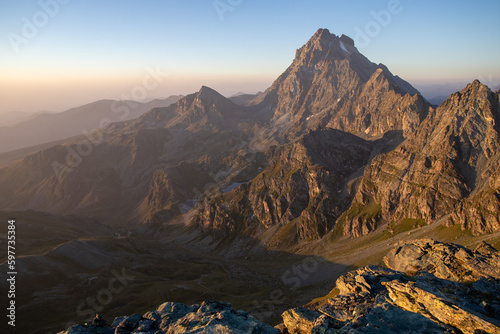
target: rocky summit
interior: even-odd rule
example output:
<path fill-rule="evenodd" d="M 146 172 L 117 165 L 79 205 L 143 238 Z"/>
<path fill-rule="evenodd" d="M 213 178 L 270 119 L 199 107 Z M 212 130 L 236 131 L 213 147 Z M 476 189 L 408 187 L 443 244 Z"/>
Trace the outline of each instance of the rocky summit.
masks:
<path fill-rule="evenodd" d="M 376 226 L 389 221 L 401 222 L 407 219 L 420 219 L 427 223 L 446 217 L 446 225 L 458 224 L 476 235 L 494 232 L 500 230 L 499 212 L 500 206 L 499 160 L 500 134 L 500 108 L 499 95 L 476 80 L 461 91 L 450 96 L 448 100 L 429 114 L 414 134 L 392 151 L 379 155 L 365 168 L 361 182 L 350 208 L 346 212 L 343 229 L 344 233 L 357 236 L 371 232 Z M 375 207 L 376 211 L 369 215 L 369 219 L 359 213 Z"/>
<path fill-rule="evenodd" d="M 330 33 L 327 29 L 319 29 L 307 43 L 297 51 L 294 61 L 289 67 L 272 85 L 264 94 L 262 103 L 269 106 L 273 112 L 271 123 L 276 126 L 280 135 L 285 138 L 292 138 L 302 134 L 307 129 L 313 129 L 319 126 L 326 126 L 344 131 L 373 137 L 391 130 L 401 130 L 407 136 L 414 132 L 429 111 L 430 106 L 409 83 L 394 75 L 382 64 L 372 63 L 358 51 L 352 39 L 344 35 L 340 37 Z"/>
<path fill-rule="evenodd" d="M 291 333 L 302 334 L 335 333 L 500 333 L 500 275 L 500 253 L 489 244 L 483 242 L 473 251 L 459 245 L 437 242 L 430 239 L 423 239 L 398 245 L 388 253 L 384 260 L 387 267 L 369 266 L 358 268 L 338 278 L 330 294 L 305 306 L 287 310 L 282 315 L 283 322 L 274 328 L 259 321 L 244 311 L 235 311 L 229 303 L 206 301 L 199 305 L 187 306 L 183 304 L 168 302 L 161 305 L 154 311 L 115 318 L 111 325 L 97 315 L 91 324 L 77 325 L 59 333 L 67 334 L 88 333 L 146 333 L 150 334 L 171 333 Z"/>

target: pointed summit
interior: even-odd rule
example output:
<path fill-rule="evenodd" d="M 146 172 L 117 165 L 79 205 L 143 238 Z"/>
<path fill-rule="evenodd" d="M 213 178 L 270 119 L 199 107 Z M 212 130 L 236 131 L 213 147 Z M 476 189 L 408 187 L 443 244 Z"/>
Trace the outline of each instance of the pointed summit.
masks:
<path fill-rule="evenodd" d="M 197 128 L 201 128 L 209 124 L 221 125 L 223 119 L 237 118 L 243 115 L 242 107 L 237 105 L 210 87 L 202 86 L 198 92 L 188 95 L 181 99 L 175 104 L 168 107 L 160 108 L 156 108 L 144 114 L 138 121 L 147 124 L 155 124 L 156 126 L 171 127 L 184 127 L 192 129 Z"/>
<path fill-rule="evenodd" d="M 355 49 L 354 40 L 349 37 L 345 35 L 341 35 L 341 37 L 331 33 L 328 29 L 319 29 L 312 37 L 309 42 L 315 43 L 319 42 L 330 47 L 339 47 L 343 50 L 350 54 Z M 349 47 L 349 49 L 346 48 Z"/>
<path fill-rule="evenodd" d="M 217 100 L 226 100 L 226 98 L 215 90 L 211 88 L 203 85 L 196 95 L 199 98 L 203 100 L 213 102 Z"/>
<path fill-rule="evenodd" d="M 354 45 L 354 41 L 350 38 L 344 35 L 340 38 L 335 35 L 330 33 L 328 29 L 319 29 L 305 45 L 296 52 L 296 61 L 306 65 L 312 65 L 324 60 L 340 60 L 348 58 L 353 54 L 360 54 Z"/>
<path fill-rule="evenodd" d="M 323 126 L 360 134 L 367 137 L 378 136 L 387 131 L 396 130 L 403 130 L 405 136 L 413 132 L 428 112 L 428 105 L 411 84 L 392 74 L 384 65 L 372 63 L 356 49 L 354 42 L 350 37 L 343 35 L 339 37 L 331 33 L 326 29 L 319 29 L 306 44 L 297 50 L 295 59 L 285 72 L 280 76 L 266 92 L 262 103 L 268 106 L 274 121 L 279 124 L 285 124 L 280 131 L 291 137 L 302 135 L 308 129 L 314 129 Z"/>
<path fill-rule="evenodd" d="M 329 33 L 331 32 L 327 29 L 319 28 L 316 33 L 312 36 L 311 40 L 332 40 L 332 39 L 337 37 L 336 35 Z"/>
<path fill-rule="evenodd" d="M 242 107 L 237 105 L 227 98 L 225 97 L 215 90 L 206 86 L 202 86 L 200 90 L 196 93 L 186 97 L 186 105 L 181 112 L 184 116 L 183 122 L 191 126 L 195 123 L 200 125 L 209 124 L 221 126 L 225 127 L 227 124 L 223 124 L 223 120 L 231 120 L 235 121 L 244 115 Z"/>
<path fill-rule="evenodd" d="M 498 127 L 500 120 L 498 96 L 491 91 L 488 87 L 476 79 L 459 92 L 454 93 L 433 112 L 428 117 L 423 124 L 422 128 L 417 134 L 416 139 L 426 143 L 436 152 L 444 149 L 442 144 L 450 142 L 452 146 L 460 152 L 456 154 L 480 154 L 474 150 L 482 151 L 488 157 L 500 152 L 500 141 Z M 476 162 L 470 162 L 471 166 Z"/>
<path fill-rule="evenodd" d="M 463 94 L 467 92 L 474 92 L 485 91 L 492 92 L 492 90 L 487 86 L 483 84 L 477 79 L 470 83 L 459 93 Z"/>
<path fill-rule="evenodd" d="M 199 91 L 199 93 L 200 93 L 204 91 L 215 91 L 215 90 L 207 86 L 203 85 L 202 85 Z"/>
<path fill-rule="evenodd" d="M 200 90 L 196 93 L 193 102 L 193 106 L 198 106 L 198 110 L 204 109 L 205 111 L 214 110 L 224 111 L 223 114 L 231 114 L 231 110 L 239 110 L 240 108 L 231 101 L 225 97 L 215 90 L 206 86 L 202 86 Z"/>

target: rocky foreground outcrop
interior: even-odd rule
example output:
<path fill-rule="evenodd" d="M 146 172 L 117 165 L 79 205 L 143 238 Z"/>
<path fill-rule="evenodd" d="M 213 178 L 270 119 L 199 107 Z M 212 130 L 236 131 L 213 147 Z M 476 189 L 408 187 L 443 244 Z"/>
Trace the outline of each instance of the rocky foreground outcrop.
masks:
<path fill-rule="evenodd" d="M 206 301 L 201 304 L 188 306 L 180 303 L 167 302 L 161 305 L 155 310 L 142 315 L 138 313 L 130 316 L 117 317 L 110 326 L 104 319 L 97 315 L 91 324 L 79 325 L 74 326 L 60 334 L 82 334 L 87 333 L 102 334 L 125 333 L 146 333 L 150 334 L 175 333 L 249 333 L 276 334 L 281 332 L 270 326 L 259 321 L 244 311 L 235 311 L 230 303 Z"/>
<path fill-rule="evenodd" d="M 424 239 L 396 246 L 384 259 L 385 264 L 391 268 L 372 266 L 360 268 L 338 278 L 333 293 L 337 295 L 322 304 L 318 303 L 309 308 L 297 308 L 283 313 L 284 325 L 290 333 L 480 333 L 500 333 L 500 256 L 497 250 L 485 243 L 480 244 L 474 252 L 461 246 Z"/>
<path fill-rule="evenodd" d="M 396 247 L 389 252 L 384 258 L 384 262 L 387 267 L 410 274 L 429 273 L 441 279 L 449 280 L 463 283 L 476 281 L 479 278 L 496 279 L 500 279 L 500 257 L 498 251 L 490 245 L 486 243 L 482 243 L 473 251 L 459 245 L 437 242 L 430 239 L 422 239 Z"/>
<path fill-rule="evenodd" d="M 230 304 L 218 302 L 204 302 L 200 305 L 187 306 L 179 303 L 164 303 L 156 310 L 143 315 L 137 314 L 127 317 L 117 317 L 111 326 L 98 316 L 92 324 L 74 326 L 61 334 L 92 333 L 146 333 L 150 334 L 171 333 L 280 333 L 310 334 L 314 333 L 500 333 L 500 253 L 487 243 L 482 243 L 473 251 L 461 246 L 423 239 L 396 246 L 383 260 L 388 267 L 368 266 L 352 271 L 338 278 L 330 295 L 334 297 L 302 307 L 287 310 L 282 315 L 283 323 L 274 328 L 259 321 L 244 311 L 235 311 Z"/>

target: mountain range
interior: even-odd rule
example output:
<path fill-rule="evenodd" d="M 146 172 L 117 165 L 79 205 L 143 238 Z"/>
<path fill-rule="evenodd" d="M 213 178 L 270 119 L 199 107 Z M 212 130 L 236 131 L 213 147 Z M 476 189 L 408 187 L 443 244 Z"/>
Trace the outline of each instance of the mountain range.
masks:
<path fill-rule="evenodd" d="M 0 208 L 8 217 L 22 217 L 28 223 L 19 229 L 37 231 L 49 240 L 42 246 L 35 237 L 26 239 L 20 282 L 30 286 L 22 298 L 29 317 L 25 324 L 49 331 L 69 320 L 84 321 L 83 315 L 71 313 L 71 306 L 105 287 L 111 271 L 126 267 L 135 278 L 126 295 L 115 296 L 106 313 L 145 311 L 166 301 L 194 304 L 207 299 L 222 299 L 242 308 L 254 307 L 254 313 L 261 313 L 251 302 L 263 305 L 272 291 L 285 289 L 290 293 L 262 320 L 278 323 L 282 312 L 304 304 L 332 289 L 324 284 L 357 267 L 380 263 L 395 242 L 424 237 L 471 246 L 486 240 L 494 246 L 500 246 L 500 95 L 476 80 L 435 108 L 409 83 L 391 73 L 385 65 L 372 63 L 358 51 L 352 39 L 320 29 L 296 53 L 294 61 L 264 93 L 227 98 L 205 85 L 194 94 L 142 105 L 150 110 L 101 128 L 81 122 L 63 134 L 52 130 L 54 137 L 30 138 L 32 144 L 66 138 L 86 130 L 85 135 L 60 141 L 41 150 L 0 159 Z M 314 275 L 299 275 L 298 285 L 290 289 L 287 273 L 308 261 L 314 261 Z M 109 110 L 111 101 L 100 101 L 82 108 L 95 114 L 93 122 Z M 32 314 L 51 316 L 40 308 L 49 301 L 61 312 L 61 319 L 38 320 Z M 37 123 L 18 123 L 16 133 Z M 80 119 L 67 111 L 68 120 Z M 49 121 L 58 130 L 60 122 Z M 50 278 L 57 271 L 61 278 Z M 60 229 L 69 231 L 59 237 Z"/>
<path fill-rule="evenodd" d="M 127 120 L 137 118 L 145 112 L 155 107 L 168 105 L 177 101 L 183 96 L 172 96 L 168 98 L 152 100 L 144 103 L 126 100 L 119 101 L 115 100 L 101 100 L 58 113 L 42 113 L 34 115 L 28 119 L 9 126 L 2 124 L 0 128 L 0 152 L 7 152 L 36 145 L 82 135 L 88 132 L 104 127 L 108 123 Z"/>

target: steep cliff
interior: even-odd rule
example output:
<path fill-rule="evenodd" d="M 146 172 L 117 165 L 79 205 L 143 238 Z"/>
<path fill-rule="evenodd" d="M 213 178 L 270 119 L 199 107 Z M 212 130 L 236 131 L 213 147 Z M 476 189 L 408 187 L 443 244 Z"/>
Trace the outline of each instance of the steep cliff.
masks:
<path fill-rule="evenodd" d="M 241 185 L 232 191 L 209 198 L 201 205 L 192 223 L 216 234 L 230 235 L 234 233 L 240 233 L 251 236 L 260 236 L 268 230 L 271 234 L 267 243 L 271 245 L 290 244 L 300 239 L 319 238 L 331 229 L 335 221 L 345 209 L 350 201 L 353 191 L 352 178 L 368 161 L 372 148 L 372 144 L 358 137 L 336 130 L 317 130 L 309 133 L 295 143 L 272 149 L 269 166 L 250 182 Z"/>
<path fill-rule="evenodd" d="M 391 221 L 397 222 L 408 218 L 421 219 L 430 222 L 452 214 L 448 222 L 461 224 L 465 228 L 471 229 L 475 234 L 496 231 L 500 229 L 498 217 L 499 199 L 498 167 L 500 154 L 499 109 L 499 95 L 493 92 L 476 80 L 460 92 L 454 94 L 439 107 L 431 112 L 418 129 L 415 134 L 393 151 L 376 157 L 366 169 L 360 187 L 350 208 L 341 220 L 344 233 L 355 236 L 365 234 L 381 223 Z M 378 205 L 380 209 L 376 219 L 368 221 L 356 213 L 359 209 Z"/>
<path fill-rule="evenodd" d="M 413 133 L 430 109 L 429 105 L 410 84 L 394 75 L 382 64 L 377 65 L 371 62 L 357 50 L 352 39 L 343 35 L 339 37 L 321 28 L 304 46 L 297 50 L 295 59 L 288 69 L 281 75 L 265 93 L 262 104 L 270 107 L 273 112 L 272 123 L 279 124 L 278 131 L 283 138 L 296 138 L 307 130 L 323 126 L 370 137 L 378 136 L 390 130 L 402 130 L 406 137 Z"/>

